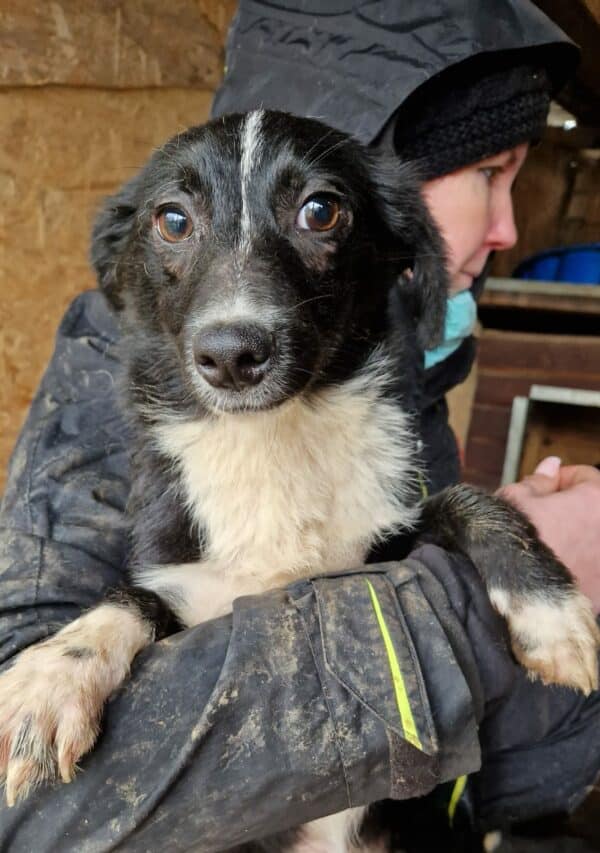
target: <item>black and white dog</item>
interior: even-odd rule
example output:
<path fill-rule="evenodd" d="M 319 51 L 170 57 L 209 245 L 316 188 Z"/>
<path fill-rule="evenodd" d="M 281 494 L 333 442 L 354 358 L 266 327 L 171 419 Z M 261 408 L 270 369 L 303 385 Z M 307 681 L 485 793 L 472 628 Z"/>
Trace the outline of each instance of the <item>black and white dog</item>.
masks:
<path fill-rule="evenodd" d="M 425 345 L 439 335 L 447 296 L 442 247 L 409 169 L 383 162 L 348 137 L 316 122 L 269 111 L 230 116 L 186 132 L 167 143 L 103 210 L 94 230 L 92 256 L 104 293 L 122 313 L 127 409 L 134 427 L 131 586 L 118 591 L 50 639 L 24 652 L 0 679 L 0 766 L 10 804 L 43 779 L 71 780 L 76 761 L 94 745 L 104 702 L 123 682 L 136 653 L 177 626 L 189 626 L 228 612 L 235 597 L 283 585 L 299 577 L 358 566 L 384 540 L 391 555 L 395 537 L 412 529 L 473 557 L 497 609 L 506 617 L 516 657 L 542 678 L 590 691 L 597 683 L 597 630 L 589 607 L 564 569 L 539 542 L 524 518 L 501 501 L 458 486 L 422 504 L 418 500 L 416 442 L 404 396 L 409 365 L 415 361 L 413 329 Z M 296 848 L 345 851 L 362 814 L 348 813 L 312 823 L 296 834 Z"/>

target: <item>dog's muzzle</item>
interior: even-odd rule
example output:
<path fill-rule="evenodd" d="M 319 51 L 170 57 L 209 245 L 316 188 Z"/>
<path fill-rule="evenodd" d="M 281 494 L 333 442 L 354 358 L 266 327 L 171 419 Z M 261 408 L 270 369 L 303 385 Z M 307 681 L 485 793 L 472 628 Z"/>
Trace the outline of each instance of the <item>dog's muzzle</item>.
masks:
<path fill-rule="evenodd" d="M 195 365 L 199 373 L 211 386 L 239 391 L 260 384 L 271 369 L 274 346 L 273 335 L 264 328 L 255 324 L 219 324 L 204 328 L 195 334 L 192 342 Z"/>

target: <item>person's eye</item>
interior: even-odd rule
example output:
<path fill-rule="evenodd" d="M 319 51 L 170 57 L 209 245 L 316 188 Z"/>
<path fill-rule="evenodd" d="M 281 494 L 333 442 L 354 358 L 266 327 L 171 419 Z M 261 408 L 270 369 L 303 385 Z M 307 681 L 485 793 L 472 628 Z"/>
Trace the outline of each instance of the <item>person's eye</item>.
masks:
<path fill-rule="evenodd" d="M 481 167 L 479 170 L 480 173 L 484 175 L 485 179 L 489 182 L 493 181 L 495 177 L 502 173 L 504 167 L 498 166 L 489 166 L 485 167 Z"/>
<path fill-rule="evenodd" d="M 183 208 L 178 205 L 172 204 L 164 204 L 156 211 L 154 219 L 156 227 L 161 237 L 166 241 L 170 243 L 180 242 L 187 239 L 191 234 L 193 230 L 193 225 L 191 217 Z"/>
<path fill-rule="evenodd" d="M 301 207 L 296 218 L 296 226 L 302 230 L 307 230 L 315 232 L 324 232 L 333 229 L 339 221 L 341 210 L 341 206 L 339 201 L 335 196 L 328 194 L 318 194 L 310 197 Z"/>

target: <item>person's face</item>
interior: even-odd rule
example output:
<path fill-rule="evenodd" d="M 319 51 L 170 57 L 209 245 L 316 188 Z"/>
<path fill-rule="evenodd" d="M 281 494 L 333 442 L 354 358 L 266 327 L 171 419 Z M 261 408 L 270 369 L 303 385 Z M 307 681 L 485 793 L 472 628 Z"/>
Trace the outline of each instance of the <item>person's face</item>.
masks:
<path fill-rule="evenodd" d="M 513 183 L 526 157 L 528 144 L 524 143 L 515 147 L 438 178 L 429 181 L 424 184 L 425 201 L 444 237 L 448 248 L 448 262 L 452 291 L 457 292 L 471 287 L 473 281 L 482 271 L 491 251 L 511 248 L 516 243 L 517 235 L 514 221 L 511 191 Z"/>

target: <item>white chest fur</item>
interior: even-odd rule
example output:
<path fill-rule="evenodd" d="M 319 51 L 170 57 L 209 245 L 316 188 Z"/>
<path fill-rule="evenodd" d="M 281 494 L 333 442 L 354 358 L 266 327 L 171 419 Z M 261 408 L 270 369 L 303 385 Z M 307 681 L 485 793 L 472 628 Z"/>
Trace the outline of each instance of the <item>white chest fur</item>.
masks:
<path fill-rule="evenodd" d="M 369 545 L 389 531 L 413 524 L 416 511 L 406 505 L 408 479 L 414 472 L 408 418 L 394 401 L 383 398 L 381 372 L 373 366 L 350 381 L 312 396 L 310 402 L 300 397 L 268 412 L 220 415 L 201 421 L 168 423 L 157 428 L 158 445 L 180 466 L 185 500 L 200 532 L 206 535 L 205 561 L 227 575 L 230 582 L 237 578 L 245 592 L 250 591 L 248 579 L 256 578 L 256 590 L 277 586 L 295 577 L 361 565 Z"/>

